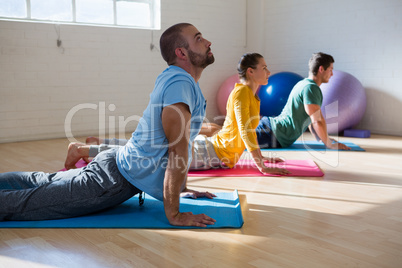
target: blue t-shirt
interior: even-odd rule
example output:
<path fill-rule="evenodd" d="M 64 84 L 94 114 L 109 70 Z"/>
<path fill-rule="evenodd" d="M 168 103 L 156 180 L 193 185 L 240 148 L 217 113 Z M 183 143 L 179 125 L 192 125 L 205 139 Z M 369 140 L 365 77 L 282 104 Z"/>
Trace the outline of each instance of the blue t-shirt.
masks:
<path fill-rule="evenodd" d="M 163 185 L 165 173 L 168 162 L 168 142 L 162 124 L 161 115 L 164 107 L 178 103 L 184 103 L 188 105 L 191 115 L 191 127 L 189 145 L 188 150 L 189 154 L 189 163 L 191 163 L 192 142 L 198 134 L 205 116 L 206 102 L 200 88 L 191 75 L 181 68 L 176 66 L 169 66 L 166 70 L 159 75 L 156 81 L 154 89 L 150 96 L 150 101 L 136 129 L 128 143 L 119 149 L 116 156 L 117 165 L 120 172 L 129 182 L 139 189 L 159 200 L 163 200 Z"/>
<path fill-rule="evenodd" d="M 274 134 L 282 147 L 288 147 L 296 141 L 308 127 L 311 123 L 311 120 L 304 107 L 305 104 L 315 104 L 320 106 L 322 105 L 323 97 L 321 90 L 317 84 L 311 79 L 305 78 L 294 86 L 290 94 L 287 102 L 280 115 L 276 117 L 270 118 L 271 128 Z"/>

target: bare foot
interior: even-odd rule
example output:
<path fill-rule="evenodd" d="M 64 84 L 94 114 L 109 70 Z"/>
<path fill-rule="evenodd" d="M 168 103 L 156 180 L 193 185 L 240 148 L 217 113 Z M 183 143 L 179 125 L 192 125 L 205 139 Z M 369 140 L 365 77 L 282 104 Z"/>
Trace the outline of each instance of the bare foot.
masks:
<path fill-rule="evenodd" d="M 86 158 L 89 156 L 82 155 L 82 153 L 80 149 L 80 147 L 85 146 L 85 144 L 76 142 L 69 143 L 67 155 L 65 162 L 65 167 L 67 170 L 76 168 L 75 164 L 82 158 Z"/>
<path fill-rule="evenodd" d="M 91 137 L 87 137 L 86 140 L 86 144 L 94 144 L 99 145 L 100 143 L 100 139 L 96 137 L 90 136 Z"/>

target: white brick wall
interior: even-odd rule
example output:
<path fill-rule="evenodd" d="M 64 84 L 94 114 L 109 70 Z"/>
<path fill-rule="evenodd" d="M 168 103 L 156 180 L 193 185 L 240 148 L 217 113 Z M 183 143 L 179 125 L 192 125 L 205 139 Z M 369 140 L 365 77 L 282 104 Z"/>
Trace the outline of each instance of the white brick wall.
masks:
<path fill-rule="evenodd" d="M 282 0 L 264 2 L 265 18 L 265 34 L 263 42 L 265 42 L 265 53 L 272 72 L 287 71 L 292 71 L 307 77 L 307 62 L 313 52 L 323 51 L 333 55 L 335 59 L 335 68 L 350 73 L 360 80 L 365 88 L 368 102 L 365 116 L 358 127 L 370 130 L 374 133 L 397 135 L 402 135 L 402 122 L 399 118 L 402 113 L 402 10 L 402 1 L 396 0 L 386 0 L 382 1 L 372 0 L 340 0 L 336 1 L 326 0 Z"/>
<path fill-rule="evenodd" d="M 318 51 L 328 52 L 335 57 L 337 69 L 349 72 L 358 78 L 366 88 L 368 103 L 366 114 L 359 127 L 369 129 L 374 133 L 402 135 L 402 122 L 397 119 L 402 111 L 402 33 L 402 2 L 398 0 L 379 1 L 375 0 L 334 1 L 326 0 L 220 0 L 163 0 L 162 5 L 162 31 L 60 25 L 60 35 L 64 50 L 56 46 L 57 34 L 55 26 L 50 24 L 12 22 L 0 21 L 0 142 L 65 137 L 65 119 L 71 109 L 77 105 L 88 103 L 96 105 L 97 109 L 88 108 L 77 112 L 72 119 L 72 134 L 77 135 L 96 135 L 114 131 L 119 137 L 119 116 L 124 120 L 128 120 L 133 116 L 141 116 L 145 108 L 156 77 L 166 66 L 158 50 L 150 51 L 151 35 L 157 47 L 160 35 L 168 26 L 178 22 L 191 22 L 211 41 L 216 61 L 203 72 L 200 84 L 208 101 L 207 116 L 210 121 L 218 115 L 215 97 L 221 83 L 234 72 L 239 58 L 245 51 L 257 51 L 264 55 L 272 72 L 291 71 L 307 76 L 307 62 L 312 53 Z M 136 123 L 135 119 L 124 125 L 127 132 L 135 129 Z M 104 120 L 99 117 L 99 105 L 105 104 Z M 115 105 L 115 109 L 109 110 L 109 104 Z"/>
<path fill-rule="evenodd" d="M 0 142 L 7 142 L 48 138 L 65 137 L 65 120 L 70 110 L 79 105 L 87 108 L 90 103 L 97 109 L 89 108 L 78 110 L 71 119 L 72 124 L 71 131 L 74 136 L 85 135 L 97 135 L 110 132 L 118 137 L 122 135 L 118 130 L 129 131 L 134 130 L 137 122 L 135 116 L 141 116 L 146 106 L 157 75 L 167 66 L 157 50 L 150 51 L 151 37 L 158 48 L 160 35 L 167 27 L 179 22 L 189 22 L 194 24 L 212 44 L 212 48 L 217 61 L 204 71 L 200 84 L 208 101 L 208 114 L 211 121 L 216 113 L 215 96 L 221 82 L 235 72 L 237 60 L 244 51 L 246 18 L 245 13 L 246 0 L 222 1 L 169 0 L 162 2 L 162 31 L 157 31 L 64 25 L 59 26 L 63 49 L 56 46 L 57 28 L 51 24 L 0 21 Z M 114 105 L 115 109 L 109 109 L 110 104 Z M 104 105 L 103 113 L 100 105 Z"/>

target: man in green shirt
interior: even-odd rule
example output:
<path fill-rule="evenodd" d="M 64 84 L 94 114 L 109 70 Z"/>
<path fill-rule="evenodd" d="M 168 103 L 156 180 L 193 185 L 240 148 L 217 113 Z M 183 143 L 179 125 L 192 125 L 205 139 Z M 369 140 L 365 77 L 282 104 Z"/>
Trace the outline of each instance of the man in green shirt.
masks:
<path fill-rule="evenodd" d="M 321 111 L 321 107 L 323 98 L 320 86 L 323 83 L 327 83 L 333 74 L 333 66 L 334 60 L 332 56 L 320 52 L 313 54 L 309 62 L 309 76 L 296 84 L 290 94 L 287 103 L 279 116 L 275 117 L 268 117 L 264 116 L 256 129 L 257 138 L 261 148 L 268 148 L 287 147 L 291 145 L 309 128 L 315 137 L 323 142 L 328 149 L 351 150 L 348 146 L 337 142 L 328 136 L 326 122 Z"/>

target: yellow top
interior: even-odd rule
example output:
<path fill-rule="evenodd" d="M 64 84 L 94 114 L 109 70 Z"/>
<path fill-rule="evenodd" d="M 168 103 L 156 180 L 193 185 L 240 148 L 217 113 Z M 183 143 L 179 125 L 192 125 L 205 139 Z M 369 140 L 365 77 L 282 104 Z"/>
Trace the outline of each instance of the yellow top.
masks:
<path fill-rule="evenodd" d="M 227 112 L 223 127 L 217 134 L 212 137 L 212 142 L 216 153 L 223 163 L 224 163 L 231 168 L 235 165 L 246 148 L 250 152 L 259 148 L 256 135 L 255 130 L 259 123 L 260 115 L 260 100 L 253 92 L 250 87 L 242 84 L 236 84 L 227 101 Z"/>

